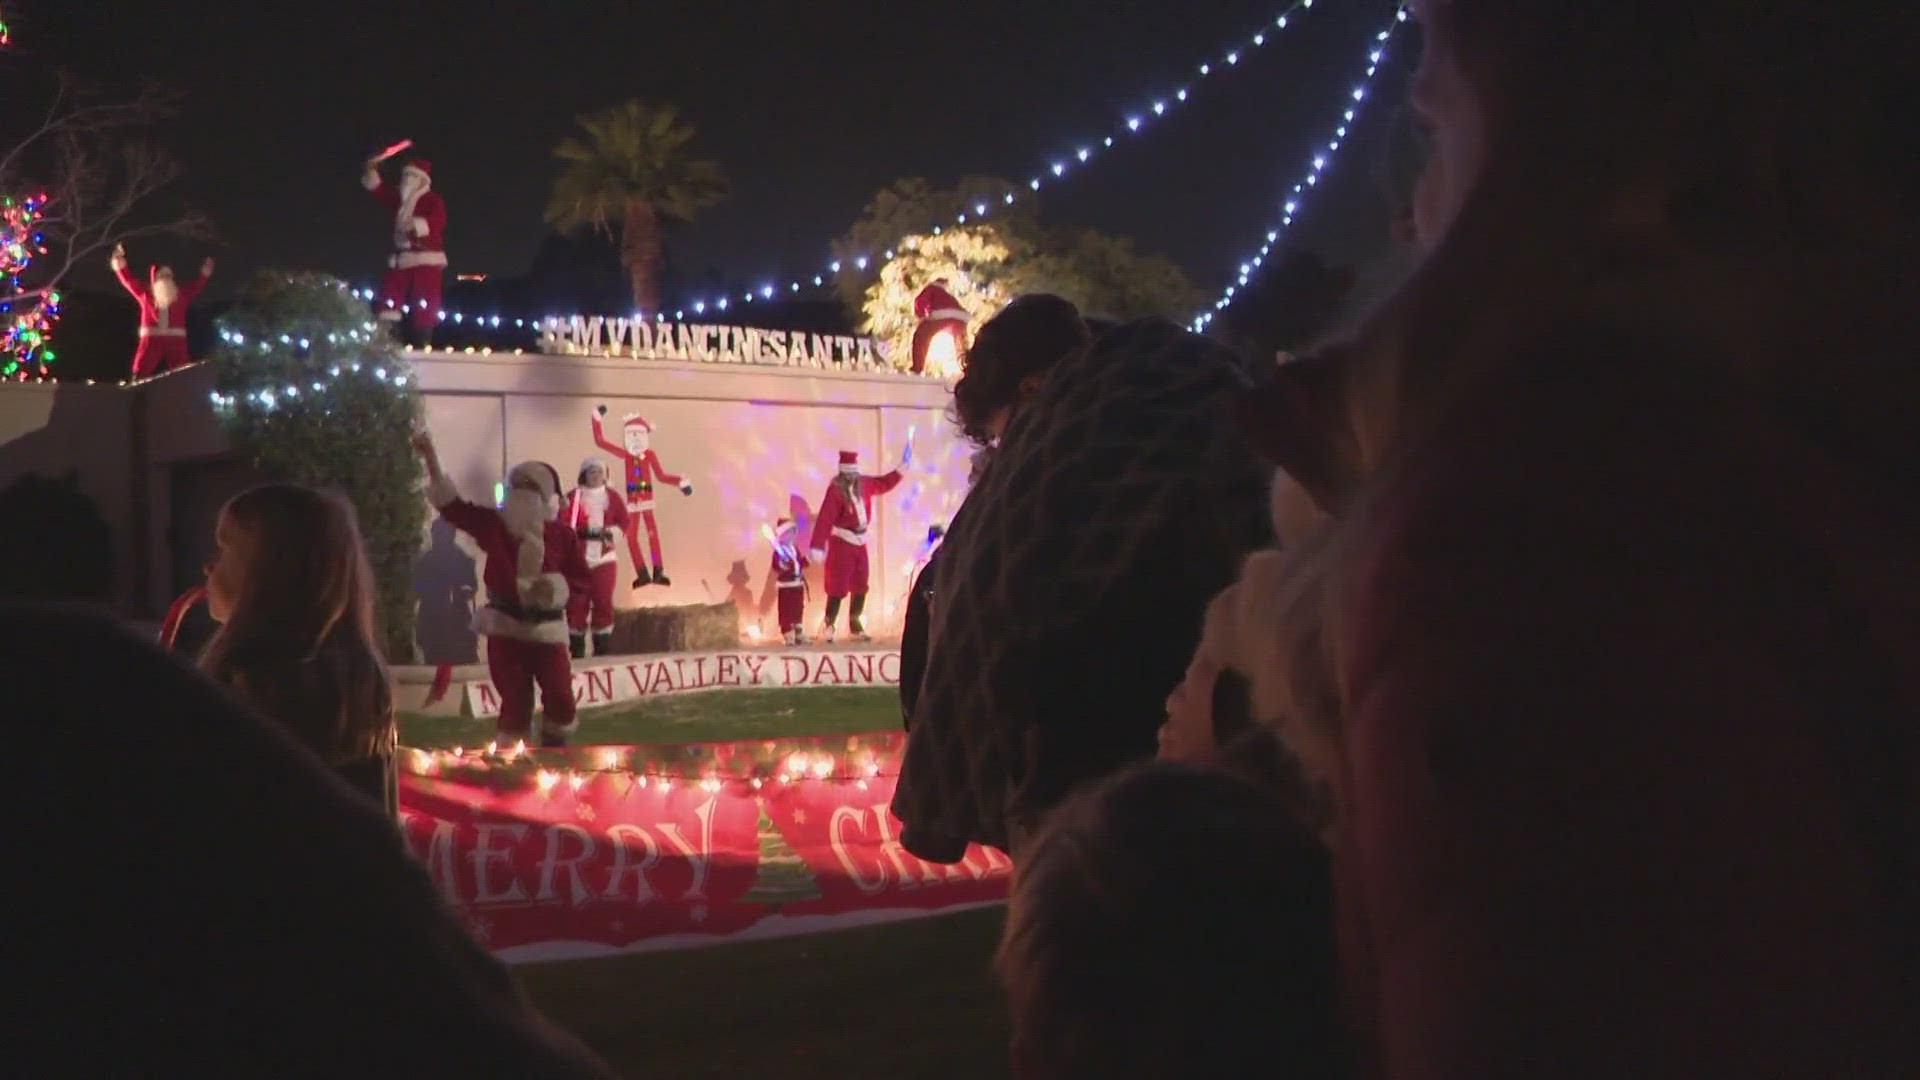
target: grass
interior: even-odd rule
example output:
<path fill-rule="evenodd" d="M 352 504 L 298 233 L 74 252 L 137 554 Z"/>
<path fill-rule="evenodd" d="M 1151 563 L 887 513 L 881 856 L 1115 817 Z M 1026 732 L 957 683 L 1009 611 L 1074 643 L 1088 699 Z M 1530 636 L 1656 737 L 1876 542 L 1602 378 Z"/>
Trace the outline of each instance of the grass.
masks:
<path fill-rule="evenodd" d="M 859 734 L 900 730 L 901 724 L 897 692 L 890 688 L 824 688 L 718 690 L 641 700 L 580 712 L 581 725 L 570 741 L 577 745 L 645 745 L 756 740 L 823 735 Z M 493 735 L 493 720 L 403 713 L 398 720 L 401 744 L 425 749 L 483 745 Z"/>
<path fill-rule="evenodd" d="M 989 967 L 1005 911 L 996 907 L 796 938 L 718 946 L 699 950 L 526 966 L 516 970 L 521 983 L 544 1014 L 600 1053 L 622 1075 L 637 1077 L 778 1077 L 784 1080 L 993 1080 L 1007 1076 L 1005 1010 Z"/>

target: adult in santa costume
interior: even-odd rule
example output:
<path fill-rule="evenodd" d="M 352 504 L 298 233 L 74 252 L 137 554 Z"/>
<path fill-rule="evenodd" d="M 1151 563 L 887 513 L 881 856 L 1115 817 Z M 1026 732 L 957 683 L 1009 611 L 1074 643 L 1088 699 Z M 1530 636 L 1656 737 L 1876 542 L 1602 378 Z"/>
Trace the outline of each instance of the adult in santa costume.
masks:
<path fill-rule="evenodd" d="M 531 736 L 535 687 L 539 690 L 544 709 L 540 745 L 562 747 L 576 725 L 565 609 L 572 589 L 585 589 L 590 576 L 577 535 L 557 520 L 561 505 L 559 475 L 550 464 L 535 461 L 519 464 L 509 472 L 505 505 L 500 510 L 466 501 L 441 469 L 431 438 L 422 432 L 414 438 L 429 473 L 428 497 L 444 519 L 474 540 L 486 558 L 482 576 L 488 602 L 475 614 L 475 629 L 486 638 L 489 675 L 501 700 L 497 727 L 501 737 L 524 739 Z"/>
<path fill-rule="evenodd" d="M 611 652 L 611 634 L 614 621 L 614 591 L 618 575 L 617 554 L 620 535 L 628 529 L 628 513 L 623 499 L 614 498 L 607 485 L 607 467 L 599 458 L 589 457 L 581 462 L 577 488 L 568 496 L 559 520 L 581 540 L 585 562 L 590 574 L 588 588 L 573 591 L 566 606 L 572 657 L 586 657 L 587 636 L 591 627 L 594 656 L 605 656 Z"/>
<path fill-rule="evenodd" d="M 202 292 L 213 271 L 214 261 L 210 258 L 204 260 L 199 278 L 183 285 L 177 284 L 172 267 L 163 265 L 150 266 L 147 283 L 137 282 L 128 272 L 128 261 L 124 245 L 116 245 L 109 263 L 115 276 L 139 306 L 139 339 L 132 366 L 132 378 L 140 379 L 188 364 L 187 315 L 190 304 Z"/>
<path fill-rule="evenodd" d="M 653 426 L 637 414 L 628 414 L 624 419 L 621 444 L 612 443 L 605 435 L 601 420 L 609 410 L 602 404 L 590 417 L 595 445 L 623 462 L 628 513 L 639 515 L 647 533 L 651 558 L 651 576 L 641 557 L 636 532 L 627 530 L 629 550 L 636 573 L 633 587 L 637 589 L 650 583 L 666 586 L 672 584 L 664 571 L 661 545 L 654 513 L 654 482 L 678 487 L 685 496 L 693 495 L 693 486 L 678 475 L 667 473 L 649 443 Z"/>
<path fill-rule="evenodd" d="M 826 611 L 823 632 L 826 640 L 832 642 L 842 598 L 852 596 L 848 627 L 854 640 L 871 640 L 864 627 L 863 614 L 871 577 L 867 545 L 873 498 L 889 493 L 903 478 L 900 468 L 878 476 L 860 474 L 857 452 L 842 450 L 839 455 L 838 473 L 828 487 L 815 519 L 810 547 L 812 558 L 825 564 Z M 901 466 L 910 464 L 912 447 L 909 441 Z"/>
<path fill-rule="evenodd" d="M 443 199 L 431 189 L 431 162 L 416 159 L 403 168 L 398 188 L 384 183 L 376 159 L 367 162 L 362 184 L 392 215 L 392 252 L 387 260 L 389 269 L 375 304 L 378 319 L 397 326 L 404 314 L 410 320 L 404 340 L 416 347 L 425 346 L 440 315 L 442 292 L 442 276 L 448 262 L 445 250 L 446 212 Z"/>
<path fill-rule="evenodd" d="M 917 322 L 912 344 L 911 369 L 913 373 L 923 373 L 930 348 L 940 333 L 952 333 L 956 353 L 964 352 L 970 315 L 950 291 L 948 279 L 940 278 L 925 286 L 914 298 L 914 316 Z"/>
<path fill-rule="evenodd" d="M 790 645 L 805 644 L 803 626 L 807 589 L 804 572 L 811 562 L 797 549 L 796 540 L 797 527 L 793 519 L 782 516 L 775 524 L 771 568 L 776 588 L 778 621 L 783 640 Z"/>

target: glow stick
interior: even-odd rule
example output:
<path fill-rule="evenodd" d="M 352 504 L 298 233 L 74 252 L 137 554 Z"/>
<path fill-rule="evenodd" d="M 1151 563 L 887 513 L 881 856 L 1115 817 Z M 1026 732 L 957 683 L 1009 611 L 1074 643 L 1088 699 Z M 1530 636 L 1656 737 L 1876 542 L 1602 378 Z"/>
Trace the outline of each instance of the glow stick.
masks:
<path fill-rule="evenodd" d="M 370 164 L 378 164 L 387 160 L 411 147 L 414 142 L 410 139 L 403 139 L 398 142 L 386 148 L 370 159 Z"/>

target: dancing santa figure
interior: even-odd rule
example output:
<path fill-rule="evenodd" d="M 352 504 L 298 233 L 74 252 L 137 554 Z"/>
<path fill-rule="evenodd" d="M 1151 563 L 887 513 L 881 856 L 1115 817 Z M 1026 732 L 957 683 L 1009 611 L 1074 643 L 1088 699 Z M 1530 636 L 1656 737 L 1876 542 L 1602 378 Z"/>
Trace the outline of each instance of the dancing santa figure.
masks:
<path fill-rule="evenodd" d="M 116 245 L 109 263 L 117 279 L 139 306 L 138 344 L 132 365 L 131 378 L 140 379 L 190 364 L 187 336 L 187 316 L 190 305 L 204 289 L 213 271 L 214 262 L 210 257 L 204 261 L 198 279 L 183 285 L 177 283 L 171 266 L 150 266 L 146 284 L 136 281 L 128 272 L 128 261 L 124 245 Z"/>
<path fill-rule="evenodd" d="M 950 281 L 942 277 L 924 287 L 914 298 L 914 314 L 917 324 L 912 342 L 911 371 L 916 374 L 925 372 L 930 351 L 938 337 L 944 333 L 950 334 L 954 350 L 952 362 L 957 364 L 959 353 L 964 351 L 970 315 L 949 290 Z"/>
<path fill-rule="evenodd" d="M 848 625 L 852 638 L 859 641 L 871 640 L 864 627 L 863 614 L 871 578 L 867 545 L 874 498 L 891 492 L 903 479 L 900 468 L 879 476 L 863 475 L 859 469 L 857 452 L 842 450 L 839 455 L 838 473 L 829 485 L 816 516 L 810 546 L 813 560 L 825 562 L 826 608 L 823 633 L 828 643 L 835 639 L 837 619 L 842 599 L 852 596 Z M 901 467 L 911 462 L 912 445 L 908 443 Z"/>
<path fill-rule="evenodd" d="M 588 587 L 571 593 L 567 607 L 571 655 L 577 659 L 585 657 L 589 628 L 592 632 L 594 656 L 610 655 L 614 612 L 614 591 L 618 576 L 617 554 L 620 535 L 628 529 L 628 514 L 624 501 L 613 496 L 607 485 L 607 467 L 599 458 L 590 457 L 581 462 L 577 487 L 569 496 L 561 512 L 561 522 L 582 541 L 584 559 L 590 573 Z"/>
<path fill-rule="evenodd" d="M 501 739 L 530 739 L 536 686 L 544 709 L 539 741 L 542 747 L 563 747 L 577 726 L 565 611 L 572 589 L 587 589 L 590 576 L 577 535 L 557 520 L 561 505 L 559 475 L 550 464 L 535 461 L 519 464 L 509 472 L 506 501 L 500 510 L 465 501 L 442 470 L 430 436 L 420 432 L 414 440 L 429 473 L 428 497 L 446 521 L 472 538 L 486 557 L 482 575 L 487 603 L 475 613 L 475 629 L 485 637 L 488 672 L 501 702 L 497 728 Z"/>
<path fill-rule="evenodd" d="M 771 567 L 777 595 L 777 614 L 783 641 L 789 645 L 806 644 L 803 627 L 807 590 L 804 572 L 811 562 L 796 548 L 796 523 L 784 515 L 776 521 L 773 532 L 774 540 Z"/>
<path fill-rule="evenodd" d="M 379 157 L 368 161 L 363 176 L 363 185 L 392 215 L 392 252 L 387 260 L 389 269 L 375 303 L 378 319 L 396 328 L 404 315 L 409 321 L 403 340 L 413 347 L 427 346 L 441 309 L 442 275 L 448 263 L 445 247 L 446 212 L 443 199 L 431 190 L 431 162 L 416 159 L 403 168 L 398 188 L 385 183 L 378 170 Z"/>
<path fill-rule="evenodd" d="M 601 422 L 608 410 L 601 404 L 590 417 L 595 445 L 622 461 L 628 513 L 640 516 L 647 534 L 651 558 L 651 574 L 641 557 L 636 530 L 627 530 L 628 545 L 636 575 L 632 588 L 638 589 L 650 583 L 665 586 L 672 585 L 663 568 L 662 549 L 654 513 L 654 482 L 677 487 L 686 496 L 693 495 L 693 485 L 681 477 L 666 472 L 657 455 L 650 447 L 651 425 L 637 413 L 625 416 L 622 432 L 623 441 L 619 444 L 608 441 Z"/>

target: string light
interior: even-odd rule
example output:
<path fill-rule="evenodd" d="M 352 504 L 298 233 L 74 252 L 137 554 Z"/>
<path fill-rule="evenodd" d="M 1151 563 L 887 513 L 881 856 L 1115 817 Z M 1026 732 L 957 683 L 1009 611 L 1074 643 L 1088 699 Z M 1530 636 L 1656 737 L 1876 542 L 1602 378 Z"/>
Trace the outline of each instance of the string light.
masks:
<path fill-rule="evenodd" d="M 1117 145 L 1117 135 L 1139 135 L 1154 119 L 1166 116 L 1173 105 L 1190 100 L 1189 87 L 1179 86 L 1166 95 L 1150 96 L 1150 103 L 1141 111 L 1127 114 L 1113 132 L 1093 141 L 1077 143 L 1074 149 L 1050 160 L 1042 173 L 1031 176 L 1025 184 L 1028 200 L 1100 156 L 1095 148 L 1110 149 Z M 1247 44 L 1230 48 L 1220 56 L 1226 68 L 1237 68 L 1249 49 L 1259 49 L 1274 41 L 1278 33 L 1292 26 L 1300 14 L 1313 8 L 1315 0 L 1293 0 L 1245 39 Z M 809 282 L 816 288 L 845 271 L 843 259 L 833 259 L 823 264 L 824 271 L 804 273 L 779 284 L 764 284 L 757 290 L 742 292 L 737 299 L 743 303 L 769 300 L 777 291 L 795 295 Z M 956 214 L 951 222 L 929 222 L 926 230 L 937 236 L 946 228 L 990 219 L 992 207 L 982 201 Z M 709 309 L 727 311 L 730 297 L 724 296 L 699 297 L 679 306 L 673 321 L 684 321 L 687 309 L 701 315 Z M 1202 78 L 1224 73 L 1224 69 L 1209 61 L 1198 66 Z M 859 271 L 865 272 L 873 261 L 864 253 L 851 261 Z M 522 329 L 538 326 L 538 320 L 513 319 L 512 326 Z M 1015 193 L 1004 194 L 1002 206 L 1016 205 Z M 488 325 L 497 329 L 505 325 L 497 316 Z M 403 303 L 396 308 L 403 316 L 412 310 Z M 889 248 L 882 258 L 890 262 L 896 254 Z M 375 300 L 373 290 L 364 290 L 364 299 Z M 454 322 L 465 321 L 456 315 Z"/>
<path fill-rule="evenodd" d="M 677 783 L 689 783 L 706 792 L 716 792 L 733 783 L 757 792 L 769 784 L 820 783 L 863 785 L 870 781 L 897 779 L 901 748 L 896 742 L 867 747 L 857 739 L 847 740 L 845 753 L 836 754 L 811 743 L 759 743 L 751 756 L 740 753 L 735 743 L 688 761 L 690 748 L 604 746 L 579 749 L 532 750 L 521 740 L 509 748 L 490 741 L 483 750 L 402 748 L 400 766 L 411 775 L 449 779 L 488 774 L 490 784 L 517 776 L 543 797 L 553 797 L 563 788 L 576 796 L 601 777 L 628 781 L 631 790 L 654 787 L 667 792 Z M 643 759 L 643 753 L 658 753 L 664 760 Z"/>
<path fill-rule="evenodd" d="M 1210 310 L 1196 316 L 1190 325 L 1196 332 L 1205 330 L 1219 312 L 1226 309 L 1271 254 L 1273 247 L 1296 220 L 1306 195 L 1313 189 L 1347 139 L 1397 28 L 1409 18 L 1406 5 L 1402 3 L 1384 29 L 1375 34 L 1370 43 L 1364 77 L 1351 91 L 1344 105 L 1340 121 L 1324 148 L 1315 151 L 1301 180 L 1295 184 L 1282 204 L 1279 224 L 1266 232 L 1257 253 L 1240 263 L 1233 282 L 1227 285 Z"/>
<path fill-rule="evenodd" d="M 368 319 L 350 330 L 329 330 L 322 340 L 281 333 L 272 341 L 267 336 L 253 337 L 227 324 L 219 326 L 220 339 L 228 349 L 272 354 L 278 346 L 300 353 L 315 368 L 280 386 L 261 387 L 242 393 L 209 392 L 209 399 L 217 411 L 228 412 L 253 407 L 270 414 L 276 410 L 310 403 L 323 409 L 330 409 L 335 391 L 366 379 L 393 389 L 404 388 L 414 379 L 411 373 L 399 365 L 390 371 L 386 362 L 361 362 L 365 350 L 377 343 L 381 332 L 376 323 Z M 338 288 L 353 295 L 360 294 L 343 283 Z"/>

